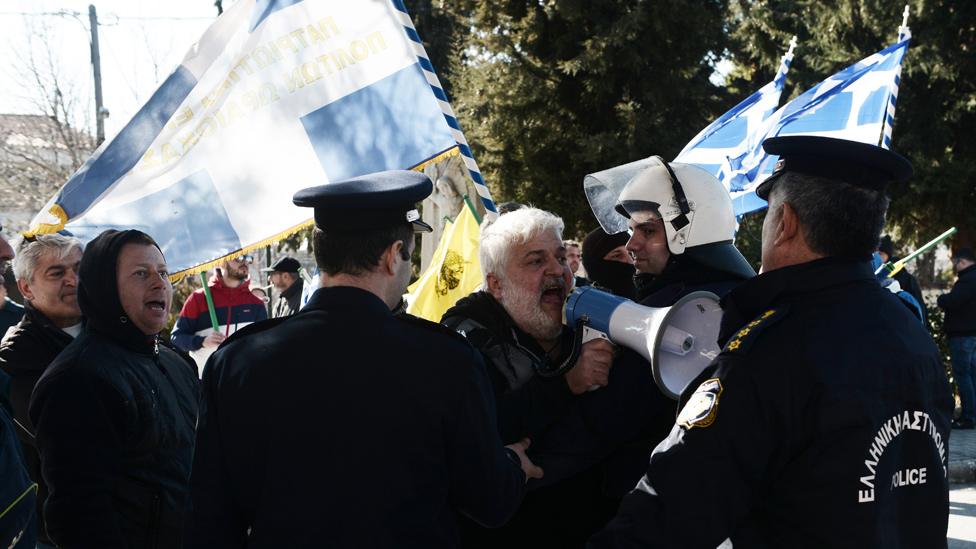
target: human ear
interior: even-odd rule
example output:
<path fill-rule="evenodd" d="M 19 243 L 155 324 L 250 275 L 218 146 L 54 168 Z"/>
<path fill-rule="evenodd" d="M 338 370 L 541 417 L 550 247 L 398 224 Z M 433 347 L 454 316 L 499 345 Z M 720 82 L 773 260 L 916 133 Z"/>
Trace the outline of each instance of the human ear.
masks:
<path fill-rule="evenodd" d="M 18 289 L 25 299 L 29 301 L 34 299 L 33 294 L 29 286 L 25 280 L 21 279 L 17 279 L 16 284 Z"/>
<path fill-rule="evenodd" d="M 502 285 L 501 280 L 498 276 L 493 273 L 488 273 L 486 276 L 487 289 L 496 299 L 500 299 L 502 294 Z"/>
<path fill-rule="evenodd" d="M 799 236 L 800 230 L 799 218 L 794 208 L 787 202 L 783 202 L 780 206 L 778 214 L 774 242 L 778 245 L 784 244 L 791 241 Z"/>

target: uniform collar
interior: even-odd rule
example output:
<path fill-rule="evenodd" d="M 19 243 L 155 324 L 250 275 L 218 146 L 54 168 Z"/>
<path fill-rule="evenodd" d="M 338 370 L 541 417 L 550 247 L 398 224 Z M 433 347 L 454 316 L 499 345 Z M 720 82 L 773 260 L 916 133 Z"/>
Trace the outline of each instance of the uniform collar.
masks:
<path fill-rule="evenodd" d="M 329 309 L 341 309 L 348 314 L 359 314 L 387 316 L 392 316 L 392 312 L 383 300 L 371 292 L 351 286 L 336 286 L 332 287 L 320 288 L 315 291 L 302 311 L 314 309 L 324 310 Z"/>
<path fill-rule="evenodd" d="M 763 273 L 751 279 L 745 281 L 722 298 L 723 317 L 719 340 L 723 341 L 747 322 L 758 316 L 765 311 L 803 295 L 816 293 L 832 287 L 857 282 L 876 282 L 869 261 L 856 259 L 828 257 Z"/>

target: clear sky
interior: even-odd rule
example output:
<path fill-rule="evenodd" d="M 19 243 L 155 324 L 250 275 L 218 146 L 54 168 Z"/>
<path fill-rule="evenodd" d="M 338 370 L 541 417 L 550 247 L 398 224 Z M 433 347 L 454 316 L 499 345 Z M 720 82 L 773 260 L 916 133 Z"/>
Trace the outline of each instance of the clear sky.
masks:
<path fill-rule="evenodd" d="M 106 120 L 106 134 L 110 139 L 130 118 L 180 62 L 185 54 L 215 19 L 218 12 L 212 0 L 0 0 L 0 113 L 41 114 L 36 104 L 43 96 L 31 73 L 38 72 L 48 79 L 53 67 L 66 98 L 73 103 L 75 122 L 89 128 L 94 133 L 94 88 L 90 55 L 88 4 L 95 5 L 99 21 L 98 36 L 99 40 L 104 104 L 111 114 Z M 226 10 L 235 0 L 224 0 Z M 38 70 L 30 71 L 31 59 Z"/>

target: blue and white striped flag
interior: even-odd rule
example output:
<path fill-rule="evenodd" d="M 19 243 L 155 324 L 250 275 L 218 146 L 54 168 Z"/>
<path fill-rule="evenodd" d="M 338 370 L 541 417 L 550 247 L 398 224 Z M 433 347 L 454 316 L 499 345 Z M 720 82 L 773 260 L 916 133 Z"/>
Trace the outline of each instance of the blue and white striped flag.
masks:
<path fill-rule="evenodd" d="M 840 138 L 878 145 L 881 140 L 891 97 L 897 93 L 897 76 L 910 41 L 909 37 L 882 50 L 835 74 L 808 90 L 773 113 L 763 124 L 761 129 L 751 136 L 748 151 L 739 158 L 730 159 L 730 172 L 721 177 L 731 193 L 735 214 L 742 215 L 765 207 L 766 203 L 755 195 L 753 189 L 772 172 L 778 157 L 766 155 L 762 148 L 762 142 L 769 137 L 787 135 L 816 135 Z"/>
<path fill-rule="evenodd" d="M 746 154 L 750 136 L 759 130 L 762 124 L 777 108 L 789 68 L 794 56 L 793 51 L 796 44 L 796 38 L 794 35 L 788 51 L 783 57 L 774 80 L 764 86 L 707 126 L 686 145 L 673 161 L 677 162 L 695 164 L 718 177 L 731 158 L 736 158 Z"/>
<path fill-rule="evenodd" d="M 446 153 L 471 155 L 400 0 L 240 0 L 215 21 L 172 74 L 112 142 L 105 142 L 32 221 L 30 233 L 52 232 L 64 227 L 86 241 L 108 228 L 138 228 L 153 236 L 161 245 L 173 272 L 200 270 L 225 257 L 267 244 L 309 224 L 310 210 L 293 206 L 291 196 L 299 189 L 381 170 L 415 168 Z M 480 181 L 473 159 L 464 158 L 473 177 Z M 494 208 L 484 187 L 482 197 L 491 212 Z"/>
<path fill-rule="evenodd" d="M 901 78 L 901 65 L 899 65 L 894 76 L 894 83 L 888 101 L 888 106 L 880 145 L 886 149 L 890 149 L 897 100 L 897 96 Z M 898 42 L 908 41 L 911 37 L 910 28 L 906 25 L 909 14 L 909 6 L 905 5 L 903 24 L 899 27 Z"/>

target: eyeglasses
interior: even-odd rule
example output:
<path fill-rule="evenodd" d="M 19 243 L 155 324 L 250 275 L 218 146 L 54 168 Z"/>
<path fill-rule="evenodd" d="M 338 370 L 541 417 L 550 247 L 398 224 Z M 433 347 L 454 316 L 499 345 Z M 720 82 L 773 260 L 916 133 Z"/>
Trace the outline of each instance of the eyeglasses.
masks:
<path fill-rule="evenodd" d="M 247 254 L 231 259 L 230 261 L 241 263 L 252 264 L 254 263 L 254 256 Z"/>

